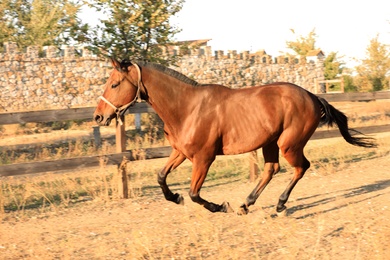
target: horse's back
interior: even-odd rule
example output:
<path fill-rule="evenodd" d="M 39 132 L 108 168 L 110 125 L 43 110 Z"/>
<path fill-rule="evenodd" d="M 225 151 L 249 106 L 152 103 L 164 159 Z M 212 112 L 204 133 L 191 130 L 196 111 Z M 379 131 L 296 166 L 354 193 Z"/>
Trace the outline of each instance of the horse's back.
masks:
<path fill-rule="evenodd" d="M 242 153 L 257 149 L 278 138 L 284 131 L 294 133 L 300 133 L 310 135 L 318 125 L 320 115 L 318 102 L 315 101 L 315 96 L 302 88 L 293 84 L 287 83 L 276 83 L 267 85 L 235 90 L 223 100 L 225 109 L 223 117 L 219 118 L 221 129 L 223 136 L 223 154 Z"/>

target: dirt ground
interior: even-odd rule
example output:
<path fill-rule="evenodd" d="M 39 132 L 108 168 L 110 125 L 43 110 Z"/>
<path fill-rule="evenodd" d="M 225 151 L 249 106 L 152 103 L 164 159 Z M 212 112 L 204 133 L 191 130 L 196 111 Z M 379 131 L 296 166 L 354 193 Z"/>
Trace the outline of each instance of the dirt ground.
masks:
<path fill-rule="evenodd" d="M 235 214 L 211 213 L 191 202 L 187 194 L 188 187 L 171 185 L 174 190 L 183 194 L 185 198 L 185 206 L 178 205 L 165 201 L 157 186 L 147 195 L 131 199 L 106 202 L 97 200 L 87 201 L 68 208 L 58 208 L 51 212 L 21 216 L 9 214 L 4 215 L 0 227 L 0 259 L 204 259 L 387 259 L 390 254 L 390 158 L 386 156 L 367 160 L 363 160 L 348 164 L 334 174 L 320 174 L 310 169 L 294 190 L 287 204 L 288 208 L 284 216 L 276 216 L 275 207 L 279 196 L 286 186 L 291 176 L 290 172 L 276 175 L 247 216 L 239 216 Z M 229 180 L 205 183 L 201 196 L 218 203 L 228 200 L 234 209 L 238 208 L 255 185 L 243 179 Z"/>

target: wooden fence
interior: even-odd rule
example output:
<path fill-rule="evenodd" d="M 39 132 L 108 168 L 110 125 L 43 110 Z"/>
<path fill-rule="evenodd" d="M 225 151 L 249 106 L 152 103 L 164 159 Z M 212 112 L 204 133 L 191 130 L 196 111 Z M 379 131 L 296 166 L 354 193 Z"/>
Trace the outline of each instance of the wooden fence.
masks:
<path fill-rule="evenodd" d="M 125 136 L 124 125 L 117 124 L 116 141 L 117 149 L 117 153 L 100 156 L 88 156 L 58 160 L 13 164 L 0 166 L 0 176 L 13 176 L 18 175 L 33 174 L 50 171 L 51 172 L 62 170 L 83 169 L 81 168 L 98 166 L 102 157 L 106 158 L 109 165 L 119 165 L 125 156 L 130 161 L 141 159 L 134 156 L 135 152 L 130 150 L 126 151 L 125 146 Z M 32 122 L 45 122 L 86 119 L 91 119 L 95 107 L 87 107 L 85 108 L 79 108 L 52 110 L 24 112 L 4 113 L 0 114 L 0 124 L 18 124 Z M 331 94 L 318 94 L 330 102 L 349 101 L 368 101 L 380 99 L 390 99 L 390 92 L 373 92 L 369 93 L 353 93 Z M 171 151 L 171 147 L 160 147 L 156 148 L 147 148 L 143 149 L 144 159 L 151 159 L 168 157 Z M 369 134 L 371 133 L 390 132 L 390 124 L 385 125 L 355 128 L 357 130 Z M 338 129 L 323 131 L 316 131 L 311 139 L 316 139 L 336 137 L 340 136 Z M 132 114 L 139 113 L 150 113 L 155 111 L 145 103 L 141 103 L 129 109 L 128 113 Z M 255 161 L 251 166 L 251 179 L 258 170 Z"/>
<path fill-rule="evenodd" d="M 345 86 L 344 82 L 344 78 L 342 77 L 341 79 L 329 80 L 315 80 L 315 93 L 318 93 L 319 88 L 320 90 L 320 85 L 318 84 L 325 84 L 325 93 L 329 93 L 329 84 L 336 83 L 340 83 L 340 91 L 332 91 L 332 93 L 344 93 L 344 86 Z"/>
<path fill-rule="evenodd" d="M 92 119 L 92 115 L 96 107 L 84 107 L 82 108 L 76 108 L 62 109 L 38 111 L 22 112 L 18 112 L 0 113 L 0 125 L 15 124 L 20 124 L 32 122 L 48 122 L 72 120 Z M 324 98 L 330 102 L 339 102 L 346 101 L 350 102 L 357 101 L 371 101 L 383 99 L 390 99 L 390 91 L 380 91 L 378 92 L 356 93 L 334 93 L 318 94 L 316 95 Z M 146 103 L 138 103 L 129 109 L 128 113 L 132 114 L 141 113 L 150 113 L 155 111 Z"/>

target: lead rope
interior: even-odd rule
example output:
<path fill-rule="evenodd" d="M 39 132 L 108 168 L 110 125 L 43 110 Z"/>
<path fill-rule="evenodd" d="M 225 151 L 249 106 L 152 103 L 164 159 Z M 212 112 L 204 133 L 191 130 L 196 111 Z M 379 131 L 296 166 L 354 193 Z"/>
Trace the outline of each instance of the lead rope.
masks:
<path fill-rule="evenodd" d="M 135 96 L 133 100 L 127 104 L 124 105 L 118 108 L 105 98 L 103 96 L 99 96 L 99 98 L 113 108 L 116 114 L 116 118 L 118 123 L 121 125 L 123 125 L 123 121 L 122 121 L 121 117 L 127 109 L 131 106 L 136 102 L 140 102 L 142 101 L 140 95 L 140 87 L 142 83 L 141 78 L 141 72 L 139 67 L 136 63 L 132 64 L 136 67 L 138 74 L 138 82 L 137 91 Z"/>

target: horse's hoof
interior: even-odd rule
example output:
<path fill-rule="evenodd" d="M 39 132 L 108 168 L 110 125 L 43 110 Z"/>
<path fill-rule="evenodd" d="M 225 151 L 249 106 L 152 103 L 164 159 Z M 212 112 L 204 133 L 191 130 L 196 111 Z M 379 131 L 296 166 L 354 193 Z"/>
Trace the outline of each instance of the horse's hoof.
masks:
<path fill-rule="evenodd" d="M 287 212 L 288 211 L 284 210 L 280 212 L 277 212 L 276 214 L 278 218 L 279 216 L 279 218 L 287 216 Z"/>
<path fill-rule="evenodd" d="M 184 205 L 184 197 L 181 195 L 177 193 L 175 195 L 175 203 L 180 205 Z"/>
<path fill-rule="evenodd" d="M 244 204 L 243 205 L 242 204 L 237 212 L 238 215 L 246 215 L 250 212 L 249 211 L 248 207 Z"/>
<path fill-rule="evenodd" d="M 278 214 L 283 212 L 284 210 L 285 212 L 286 206 L 284 205 L 278 205 L 276 209 L 277 213 Z"/>
<path fill-rule="evenodd" d="M 221 207 L 221 212 L 230 213 L 234 212 L 234 211 L 228 202 L 224 201 L 226 202 L 223 202 L 221 206 L 222 208 Z"/>

